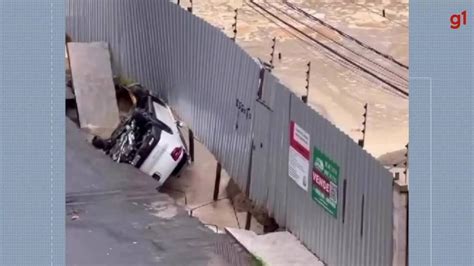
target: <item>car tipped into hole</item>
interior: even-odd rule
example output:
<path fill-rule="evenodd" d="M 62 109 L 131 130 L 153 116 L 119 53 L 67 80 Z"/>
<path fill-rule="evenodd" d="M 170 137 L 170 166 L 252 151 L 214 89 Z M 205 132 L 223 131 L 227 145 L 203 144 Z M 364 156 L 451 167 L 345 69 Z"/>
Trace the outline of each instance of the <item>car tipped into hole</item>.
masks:
<path fill-rule="evenodd" d="M 124 87 L 133 94 L 136 100 L 135 108 L 131 111 L 130 115 L 117 127 L 109 139 L 102 139 L 96 136 L 93 140 L 93 145 L 97 148 L 101 149 L 115 161 L 119 163 L 126 163 L 130 164 L 151 176 L 158 181 L 158 186 L 162 186 L 170 176 L 178 176 L 183 169 L 189 162 L 189 157 L 186 145 L 182 135 L 179 129 L 184 124 L 175 118 L 169 106 L 161 99 L 153 95 L 139 84 L 134 84 Z"/>

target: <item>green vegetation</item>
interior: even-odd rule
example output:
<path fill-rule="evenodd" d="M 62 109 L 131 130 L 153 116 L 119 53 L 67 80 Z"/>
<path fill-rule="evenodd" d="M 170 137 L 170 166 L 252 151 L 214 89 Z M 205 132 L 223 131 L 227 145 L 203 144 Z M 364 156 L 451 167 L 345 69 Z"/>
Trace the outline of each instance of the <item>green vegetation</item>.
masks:
<path fill-rule="evenodd" d="M 255 256 L 253 256 L 253 260 L 251 265 L 254 266 L 266 266 L 265 262 L 259 257 Z"/>
<path fill-rule="evenodd" d="M 125 86 L 135 83 L 136 82 L 132 80 L 122 76 L 120 76 L 118 77 L 119 83 L 120 85 Z"/>

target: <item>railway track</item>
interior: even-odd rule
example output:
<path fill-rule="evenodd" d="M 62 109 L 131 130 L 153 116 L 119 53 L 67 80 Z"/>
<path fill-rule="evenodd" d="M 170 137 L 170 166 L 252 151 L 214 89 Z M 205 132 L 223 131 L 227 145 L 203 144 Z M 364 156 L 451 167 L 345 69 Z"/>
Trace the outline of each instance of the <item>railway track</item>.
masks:
<path fill-rule="evenodd" d="M 333 26 L 318 18 L 309 13 L 305 10 L 301 8 L 287 0 L 282 0 L 285 5 L 307 17 L 312 20 L 317 22 L 327 27 L 336 32 L 342 36 L 348 39 L 369 50 L 391 61 L 401 67 L 406 69 L 410 68 L 406 65 L 395 59 L 391 56 L 383 53 L 379 51 L 367 44 L 350 35 L 343 32 L 339 30 Z M 358 4 L 356 5 L 363 7 L 362 5 Z"/>
<path fill-rule="evenodd" d="M 379 82 L 384 88 L 392 91 L 403 97 L 408 97 L 408 67 L 389 56 L 384 54 L 337 29 L 285 0 L 282 2 L 273 2 L 248 0 L 247 4 L 256 11 L 271 21 L 281 26 L 286 27 L 289 32 L 300 39 L 304 39 L 313 46 L 320 49 L 326 56 L 346 67 L 359 73 L 372 80 Z"/>

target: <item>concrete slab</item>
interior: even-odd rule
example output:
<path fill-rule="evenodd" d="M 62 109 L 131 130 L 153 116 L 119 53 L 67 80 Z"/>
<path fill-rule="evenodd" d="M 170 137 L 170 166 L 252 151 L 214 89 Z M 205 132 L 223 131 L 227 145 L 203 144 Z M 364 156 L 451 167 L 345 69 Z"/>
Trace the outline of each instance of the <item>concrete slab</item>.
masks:
<path fill-rule="evenodd" d="M 325 265 L 321 261 L 303 246 L 293 235 L 288 232 L 278 232 L 262 235 L 258 235 L 251 231 L 232 228 L 226 228 L 226 231 L 255 256 L 263 261 L 266 265 L 277 266 L 281 265 L 304 266 L 308 265 L 321 266 Z"/>
<path fill-rule="evenodd" d="M 88 130 L 92 134 L 100 136 L 104 138 L 108 138 L 119 123 L 119 110 L 118 110 L 109 52 L 107 44 L 102 42 L 92 43 L 76 43 L 70 42 L 68 45 L 68 55 L 70 63 L 73 84 L 79 116 L 81 128 Z"/>

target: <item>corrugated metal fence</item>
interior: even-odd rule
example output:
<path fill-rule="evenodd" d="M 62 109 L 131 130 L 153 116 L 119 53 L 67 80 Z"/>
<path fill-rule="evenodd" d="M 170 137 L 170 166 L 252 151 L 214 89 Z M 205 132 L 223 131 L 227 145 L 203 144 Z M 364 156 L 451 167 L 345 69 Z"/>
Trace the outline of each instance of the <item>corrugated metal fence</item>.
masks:
<path fill-rule="evenodd" d="M 329 122 L 306 105 L 269 73 L 265 73 L 260 87 L 260 68 L 258 64 L 219 30 L 177 6 L 165 0 L 67 0 L 67 31 L 74 41 L 105 41 L 110 44 L 115 72 L 140 82 L 164 97 L 221 163 L 242 189 L 246 188 L 251 156 L 250 198 L 265 207 L 281 226 L 285 227 L 294 234 L 321 259 L 330 265 L 390 265 L 392 254 L 392 177 L 381 165 Z M 308 187 L 305 191 L 288 176 L 289 166 L 290 125 L 292 121 L 310 135 L 310 155 L 307 176 Z M 312 198 L 319 195 L 313 189 L 313 157 L 314 148 L 339 167 L 337 186 L 332 186 L 330 194 L 325 196 L 338 200 L 332 215 Z"/>

